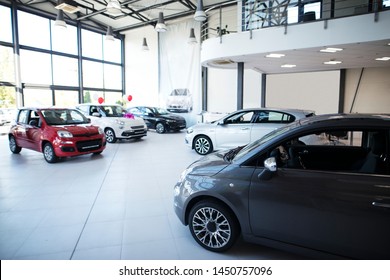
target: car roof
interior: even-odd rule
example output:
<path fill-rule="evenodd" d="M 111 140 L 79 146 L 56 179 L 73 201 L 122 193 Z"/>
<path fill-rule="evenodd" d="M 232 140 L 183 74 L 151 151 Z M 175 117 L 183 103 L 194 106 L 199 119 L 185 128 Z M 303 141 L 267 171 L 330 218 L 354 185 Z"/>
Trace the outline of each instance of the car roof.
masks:
<path fill-rule="evenodd" d="M 377 113 L 373 114 L 367 113 L 341 113 L 337 114 L 327 114 L 317 115 L 312 117 L 299 120 L 300 125 L 309 125 L 317 123 L 322 123 L 326 124 L 333 123 L 334 126 L 338 124 L 342 125 L 346 123 L 346 122 L 359 124 L 364 122 L 365 123 L 369 122 L 370 123 L 379 122 L 377 121 L 384 122 L 390 122 L 390 114 L 384 113 Z"/>

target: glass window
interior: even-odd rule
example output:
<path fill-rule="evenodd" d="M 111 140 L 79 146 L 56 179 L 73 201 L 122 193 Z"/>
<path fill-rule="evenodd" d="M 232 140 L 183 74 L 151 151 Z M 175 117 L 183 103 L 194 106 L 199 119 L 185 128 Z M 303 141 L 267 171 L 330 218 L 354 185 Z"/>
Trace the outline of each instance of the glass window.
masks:
<path fill-rule="evenodd" d="M 78 98 L 78 91 L 60 90 L 56 90 L 55 93 L 55 105 L 65 107 L 72 107 L 78 104 L 79 103 Z"/>
<path fill-rule="evenodd" d="M 17 121 L 17 122 L 26 124 L 28 119 L 28 115 L 29 111 L 27 110 L 21 110 L 18 116 Z"/>
<path fill-rule="evenodd" d="M 104 88 L 109 89 L 121 89 L 122 87 L 122 73 L 121 66 L 106 64 L 104 64 Z"/>
<path fill-rule="evenodd" d="M 115 41 L 110 41 L 104 40 L 104 60 L 107 61 L 120 63 L 121 61 L 121 41 L 117 39 L 113 40 Z"/>
<path fill-rule="evenodd" d="M 51 74 L 52 76 L 51 65 L 51 58 L 49 54 L 42 53 L 31 51 L 25 50 L 21 50 L 20 53 L 21 77 L 22 82 L 24 83 L 43 84 L 48 85 L 52 84 L 52 79 Z"/>
<path fill-rule="evenodd" d="M 12 42 L 12 29 L 11 12 L 10 8 L 4 6 L 0 6 L 0 27 L 1 25 L 0 32 L 0 41 L 11 42 Z"/>
<path fill-rule="evenodd" d="M 102 103 L 104 102 L 104 92 L 102 91 L 94 91 L 86 90 L 85 92 L 84 90 L 83 97 L 84 103 L 92 103 L 96 104 L 100 103 L 98 102 L 99 98 L 103 98 L 103 102 Z"/>
<path fill-rule="evenodd" d="M 285 168 L 342 172 L 363 173 L 390 174 L 389 164 L 384 156 L 388 153 L 386 144 L 388 131 L 372 130 L 352 130 L 326 129 L 302 136 L 289 139 L 276 148 L 271 151 L 270 156 L 274 156 L 277 160 L 278 166 Z"/>
<path fill-rule="evenodd" d="M 4 86 L 0 86 L 0 107 L 7 108 L 15 108 L 16 106 L 16 98 L 15 89 L 14 87 Z"/>
<path fill-rule="evenodd" d="M 48 89 L 36 89 L 26 88 L 23 90 L 24 100 L 24 106 L 33 106 L 38 107 L 51 106 L 55 103 L 53 103 L 52 95 L 52 91 Z"/>
<path fill-rule="evenodd" d="M 108 104 L 117 104 L 121 105 L 123 102 L 122 93 L 120 92 L 105 92 L 104 97 L 105 95 L 105 103 Z"/>
<path fill-rule="evenodd" d="M 77 55 L 78 51 L 77 46 L 77 28 L 68 24 L 66 29 L 62 28 L 56 28 L 54 25 L 55 21 L 51 21 L 52 39 L 52 50 L 55 51 L 71 54 Z"/>
<path fill-rule="evenodd" d="M 81 35 L 82 37 L 82 52 L 83 50 L 82 56 L 87 57 L 103 60 L 103 54 L 102 47 L 103 35 L 101 34 L 82 29 Z"/>
<path fill-rule="evenodd" d="M 0 81 L 12 82 L 16 82 L 15 81 L 14 60 L 13 49 L 9 47 L 1 46 L 0 47 Z"/>
<path fill-rule="evenodd" d="M 19 38 L 20 44 L 34 47 L 46 49 L 50 49 L 50 23 L 48 19 L 21 11 L 18 11 L 18 18 Z"/>
<path fill-rule="evenodd" d="M 61 56 L 53 55 L 53 74 L 54 84 L 57 85 L 74 86 L 78 86 L 78 61 L 77 59 Z"/>
<path fill-rule="evenodd" d="M 102 63 L 84 60 L 83 63 L 83 83 L 84 87 L 103 88 L 103 65 Z"/>

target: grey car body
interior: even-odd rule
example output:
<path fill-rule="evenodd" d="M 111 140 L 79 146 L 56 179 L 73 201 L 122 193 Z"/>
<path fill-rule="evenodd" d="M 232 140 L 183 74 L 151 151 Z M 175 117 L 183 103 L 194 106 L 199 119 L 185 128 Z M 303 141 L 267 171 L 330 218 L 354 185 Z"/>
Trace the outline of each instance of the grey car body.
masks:
<path fill-rule="evenodd" d="M 390 259 L 390 115 L 336 114 L 318 116 L 300 120 L 277 130 L 246 146 L 211 154 L 191 164 L 182 174 L 174 189 L 174 209 L 181 222 L 189 227 L 192 235 L 197 242 L 206 249 L 220 252 L 230 248 L 241 233 L 246 241 L 295 252 L 316 258 Z M 300 139 L 312 134 L 325 140 L 316 144 L 305 145 Z"/>

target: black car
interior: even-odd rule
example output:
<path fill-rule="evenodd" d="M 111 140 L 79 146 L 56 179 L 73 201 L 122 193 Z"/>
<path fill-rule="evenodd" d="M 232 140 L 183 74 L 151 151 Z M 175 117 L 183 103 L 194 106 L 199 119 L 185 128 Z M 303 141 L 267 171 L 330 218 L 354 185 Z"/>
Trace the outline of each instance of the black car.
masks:
<path fill-rule="evenodd" d="M 184 171 L 174 189 L 174 206 L 176 214 L 184 225 L 189 225 L 190 232 L 196 241 L 206 249 L 219 252 L 229 249 L 241 233 L 245 241 L 262 244 L 267 246 L 290 250 L 317 258 L 390 259 L 390 115 L 335 114 L 318 116 L 300 120 L 272 132 L 246 146 L 211 154 L 195 162 Z"/>
<path fill-rule="evenodd" d="M 136 116 L 143 118 L 146 124 L 149 129 L 155 129 L 157 133 L 164 133 L 168 131 L 178 131 L 186 128 L 186 122 L 185 118 L 175 114 L 170 113 L 166 110 L 162 108 L 145 106 L 138 106 L 136 107 L 128 108 L 127 112 L 131 113 Z"/>

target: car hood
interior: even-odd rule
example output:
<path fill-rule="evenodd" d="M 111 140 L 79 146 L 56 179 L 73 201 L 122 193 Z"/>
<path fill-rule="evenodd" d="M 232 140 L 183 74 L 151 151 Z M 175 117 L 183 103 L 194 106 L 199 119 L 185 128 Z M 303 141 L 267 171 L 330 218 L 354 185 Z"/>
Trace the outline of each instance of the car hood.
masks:
<path fill-rule="evenodd" d="M 91 135 L 99 133 L 98 127 L 88 124 L 84 124 L 86 125 L 70 125 L 58 126 L 54 126 L 57 130 L 58 131 L 63 130 L 67 131 L 71 133 L 75 136 L 80 135 Z"/>
<path fill-rule="evenodd" d="M 212 176 L 218 173 L 230 164 L 229 162 L 225 161 L 223 157 L 226 152 L 227 151 L 223 152 L 216 152 L 203 157 L 200 159 L 196 161 L 189 166 L 190 172 L 191 175 L 195 175 Z"/>
<path fill-rule="evenodd" d="M 185 120 L 184 117 L 171 114 L 167 115 L 159 115 L 156 117 L 160 117 L 166 119 L 172 120 L 181 121 Z"/>

